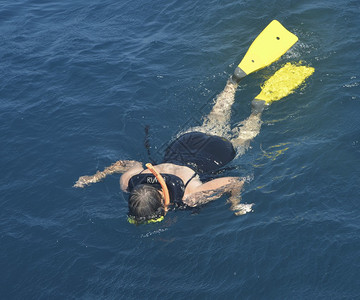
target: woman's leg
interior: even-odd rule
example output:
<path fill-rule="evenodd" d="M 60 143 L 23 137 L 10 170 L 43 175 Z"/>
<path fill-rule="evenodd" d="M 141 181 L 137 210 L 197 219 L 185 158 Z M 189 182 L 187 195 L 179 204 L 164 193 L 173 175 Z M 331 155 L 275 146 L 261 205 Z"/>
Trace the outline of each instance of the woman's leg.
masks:
<path fill-rule="evenodd" d="M 251 115 L 237 126 L 231 130 L 230 126 L 231 108 L 235 100 L 235 95 L 238 84 L 237 84 L 230 80 L 228 80 L 224 89 L 217 97 L 214 105 L 210 113 L 205 117 L 202 125 L 191 129 L 190 131 L 198 131 L 210 134 L 224 137 L 233 136 L 231 140 L 233 145 L 237 150 L 238 154 L 242 155 L 248 148 L 251 140 L 259 134 L 262 122 L 261 121 L 261 116 L 265 102 L 260 100 L 253 100 L 252 105 L 252 111 Z"/>
<path fill-rule="evenodd" d="M 196 128 L 192 128 L 191 131 L 198 131 L 215 135 L 222 136 L 226 136 L 230 131 L 230 127 L 231 107 L 235 100 L 235 95 L 238 84 L 234 83 L 229 79 L 224 89 L 216 98 L 215 103 L 209 115 L 205 117 L 202 125 Z"/>
<path fill-rule="evenodd" d="M 252 111 L 251 115 L 237 126 L 231 130 L 230 129 L 231 107 L 235 100 L 235 95 L 238 84 L 234 83 L 229 79 L 223 91 L 217 96 L 216 101 L 209 115 L 205 117 L 202 126 L 192 129 L 203 132 L 225 137 L 227 137 L 230 132 L 233 137 L 231 141 L 234 147 L 237 149 L 238 155 L 242 155 L 249 147 L 251 140 L 259 134 L 262 122 L 261 119 L 261 115 L 264 108 L 265 102 L 260 100 L 253 100 L 252 105 Z"/>
<path fill-rule="evenodd" d="M 232 131 L 234 136 L 231 141 L 235 148 L 237 149 L 238 155 L 243 155 L 250 145 L 250 141 L 256 137 L 259 134 L 262 123 L 261 118 L 261 112 L 255 112 L 253 111 L 249 117 L 243 121 L 236 127 Z"/>

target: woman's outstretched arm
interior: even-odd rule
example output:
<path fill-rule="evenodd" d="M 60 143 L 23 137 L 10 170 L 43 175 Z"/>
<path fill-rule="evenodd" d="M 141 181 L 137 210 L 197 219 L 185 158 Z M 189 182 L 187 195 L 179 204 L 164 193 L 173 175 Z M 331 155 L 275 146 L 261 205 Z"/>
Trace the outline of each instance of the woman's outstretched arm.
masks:
<path fill-rule="evenodd" d="M 82 188 L 93 183 L 97 183 L 103 179 L 108 175 L 110 175 L 116 173 L 123 173 L 127 171 L 136 166 L 142 166 L 142 163 L 132 160 L 119 160 L 110 166 L 105 168 L 103 171 L 98 171 L 93 175 L 89 176 L 85 175 L 86 176 L 81 176 L 73 186 L 73 187 Z"/>
<path fill-rule="evenodd" d="M 183 200 L 185 204 L 191 207 L 195 207 L 209 202 L 220 198 L 223 194 L 228 193 L 231 195 L 228 201 L 231 205 L 230 209 L 234 211 L 235 215 L 240 215 L 246 213 L 247 211 L 244 212 L 244 207 L 240 205 L 241 197 L 241 191 L 243 187 L 244 182 L 244 178 L 232 177 L 224 177 L 222 178 L 218 178 L 205 183 L 199 186 L 189 193 Z"/>

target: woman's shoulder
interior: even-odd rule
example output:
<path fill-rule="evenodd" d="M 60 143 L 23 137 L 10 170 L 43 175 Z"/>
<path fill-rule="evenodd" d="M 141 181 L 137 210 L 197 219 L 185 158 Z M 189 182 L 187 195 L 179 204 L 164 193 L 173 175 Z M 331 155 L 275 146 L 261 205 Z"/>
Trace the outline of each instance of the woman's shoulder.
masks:
<path fill-rule="evenodd" d="M 142 166 L 142 164 L 135 166 L 126 172 L 122 174 L 122 175 L 120 178 L 120 186 L 123 191 L 127 191 L 128 187 L 129 181 L 131 177 L 140 173 L 144 170 Z"/>
<path fill-rule="evenodd" d="M 186 181 L 187 177 L 191 176 L 196 172 L 190 168 L 186 166 L 177 165 L 172 163 L 161 163 L 163 164 L 156 165 L 155 168 L 161 173 L 165 173 L 174 175 L 179 177 Z"/>

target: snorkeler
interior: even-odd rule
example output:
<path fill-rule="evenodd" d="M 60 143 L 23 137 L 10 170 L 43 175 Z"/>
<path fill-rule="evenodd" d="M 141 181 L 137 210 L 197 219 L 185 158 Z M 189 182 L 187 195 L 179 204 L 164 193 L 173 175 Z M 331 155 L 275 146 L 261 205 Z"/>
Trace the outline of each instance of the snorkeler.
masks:
<path fill-rule="evenodd" d="M 236 89 L 241 79 L 247 75 L 274 62 L 282 55 L 297 41 L 297 37 L 288 31 L 278 22 L 273 20 L 254 41 L 242 61 L 236 69 L 234 74 L 228 81 L 224 89 L 217 97 L 214 105 L 209 115 L 205 117 L 201 126 L 192 128 L 179 136 L 167 147 L 162 163 L 154 166 L 147 164 L 145 169 L 142 163 L 135 161 L 121 160 L 91 176 L 81 176 L 73 187 L 82 187 L 100 181 L 110 174 L 121 173 L 120 186 L 123 191 L 131 193 L 128 200 L 129 214 L 129 222 L 137 224 L 162 221 L 170 205 L 190 207 L 195 207 L 217 199 L 226 193 L 230 194 L 228 201 L 235 215 L 241 215 L 251 210 L 251 205 L 240 205 L 241 193 L 245 179 L 238 177 L 222 177 L 205 182 L 201 181 L 200 176 L 215 172 L 233 160 L 236 155 L 242 155 L 250 145 L 250 141 L 259 134 L 262 122 L 260 118 L 265 107 L 275 101 L 279 100 L 289 94 L 313 73 L 314 69 L 309 67 L 293 65 L 289 63 L 275 73 L 262 87 L 262 91 L 252 102 L 252 111 L 249 117 L 234 128 L 230 128 L 231 107 L 235 100 Z"/>
<path fill-rule="evenodd" d="M 242 155 L 250 145 L 250 141 L 259 134 L 262 122 L 261 117 L 264 108 L 273 102 L 281 99 L 289 94 L 314 72 L 314 68 L 287 63 L 270 78 L 265 83 L 260 94 L 256 96 L 252 102 L 252 111 L 249 117 L 234 128 L 230 128 L 231 107 L 235 100 L 235 94 L 238 83 L 232 77 L 227 83 L 224 89 L 217 97 L 214 105 L 209 115 L 205 117 L 201 126 L 192 128 L 179 136 L 167 147 L 162 163 L 154 166 L 147 164 L 145 169 L 142 163 L 135 161 L 121 160 L 91 176 L 81 176 L 73 187 L 82 187 L 101 180 L 111 173 L 123 173 L 120 179 L 120 186 L 123 191 L 131 193 L 128 200 L 129 214 L 129 221 L 136 224 L 161 221 L 170 205 L 195 207 L 217 199 L 226 193 L 230 194 L 228 201 L 235 215 L 241 215 L 251 210 L 251 205 L 240 205 L 241 192 L 245 179 L 238 177 L 222 177 L 205 182 L 201 181 L 200 176 L 206 174 L 213 173 L 232 161 L 237 154 Z M 231 135 L 231 139 L 224 137 Z"/>
<path fill-rule="evenodd" d="M 244 183 L 244 178 L 234 177 L 223 177 L 204 182 L 200 181 L 200 175 L 212 173 L 228 164 L 236 155 L 236 149 L 242 152 L 247 148 L 251 140 L 259 133 L 261 124 L 261 111 L 255 109 L 248 119 L 244 121 L 240 130 L 233 130 L 235 137 L 230 140 L 222 136 L 230 130 L 230 122 L 231 107 L 234 102 L 237 83 L 230 79 L 222 93 L 219 94 L 210 113 L 204 120 L 202 126 L 193 128 L 175 139 L 167 148 L 162 163 L 154 166 L 156 170 L 166 182 L 170 198 L 170 205 L 194 207 L 219 198 L 225 193 L 230 193 L 229 201 L 232 209 L 236 215 L 243 214 L 243 207 L 239 206 L 240 200 L 240 193 Z M 129 208 L 129 217 L 138 223 L 153 221 L 163 217 L 166 211 L 163 192 L 159 182 L 155 175 L 140 162 L 120 160 L 104 170 L 91 176 L 81 176 L 73 187 L 82 187 L 101 180 L 111 173 L 123 173 L 120 179 L 120 187 L 125 192 L 130 192 L 128 204 Z"/>

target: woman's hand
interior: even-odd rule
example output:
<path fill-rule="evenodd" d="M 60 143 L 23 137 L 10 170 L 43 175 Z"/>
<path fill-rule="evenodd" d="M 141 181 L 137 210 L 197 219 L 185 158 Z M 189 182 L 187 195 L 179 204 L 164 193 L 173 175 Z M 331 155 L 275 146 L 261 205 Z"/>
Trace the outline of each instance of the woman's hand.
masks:
<path fill-rule="evenodd" d="M 231 203 L 230 209 L 233 211 L 234 211 L 234 215 L 238 216 L 243 215 L 249 212 L 253 212 L 252 208 L 254 204 L 253 203 L 249 204 L 240 204 L 241 198 L 234 199 L 234 197 L 230 197 L 228 201 L 230 203 Z"/>
<path fill-rule="evenodd" d="M 86 176 L 81 176 L 73 186 L 73 187 L 82 188 L 89 185 L 93 183 L 99 182 L 102 179 L 106 177 L 106 176 L 103 172 L 97 171 L 98 172 L 94 175 L 90 176 L 84 175 Z"/>

